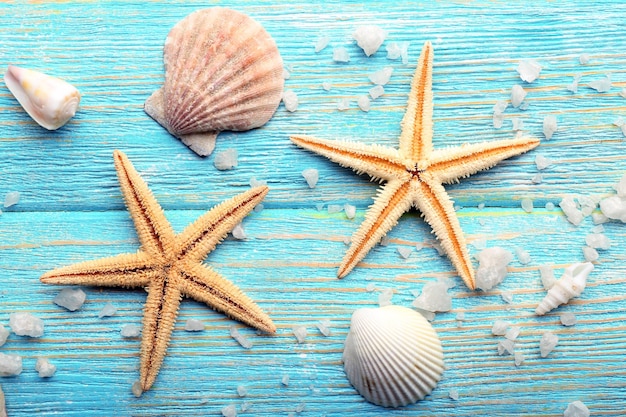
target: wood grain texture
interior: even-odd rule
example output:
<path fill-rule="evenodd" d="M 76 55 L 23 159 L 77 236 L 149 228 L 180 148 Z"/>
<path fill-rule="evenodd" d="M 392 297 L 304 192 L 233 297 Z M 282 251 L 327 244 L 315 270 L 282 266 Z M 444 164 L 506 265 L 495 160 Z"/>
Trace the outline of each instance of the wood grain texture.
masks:
<path fill-rule="evenodd" d="M 143 102 L 163 81 L 162 44 L 169 29 L 190 12 L 219 2 L 4 2 L 0 8 L 0 65 L 16 64 L 59 76 L 75 84 L 83 94 L 81 110 L 67 126 L 53 133 L 35 126 L 4 86 L 0 85 L 0 200 L 7 191 L 21 191 L 21 201 L 0 215 L 0 323 L 6 326 L 10 312 L 28 311 L 44 319 L 47 328 L 40 340 L 11 335 L 0 352 L 23 355 L 25 372 L 16 377 L 0 378 L 10 416 L 218 416 L 222 407 L 249 401 L 251 409 L 239 415 L 271 416 L 288 415 L 305 403 L 301 416 L 465 416 L 561 416 L 569 401 L 582 400 L 596 416 L 622 416 L 626 409 L 626 265 L 626 226 L 616 221 L 604 225 L 613 247 L 601 253 L 584 294 L 572 303 L 541 318 L 533 310 L 544 294 L 537 268 L 552 264 L 558 277 L 567 265 L 581 260 L 585 238 L 594 226 L 589 217 L 577 228 L 568 223 L 559 209 L 545 210 L 546 201 L 557 204 L 565 194 L 604 197 L 626 170 L 624 137 L 613 121 L 626 115 L 626 99 L 619 94 L 626 85 L 626 37 L 623 32 L 626 5 L 606 2 L 538 2 L 519 4 L 504 2 L 298 2 L 240 1 L 220 2 L 258 19 L 275 39 L 291 75 L 285 86 L 297 93 L 301 104 L 294 114 L 281 107 L 266 127 L 249 132 L 220 134 L 215 152 L 236 147 L 240 165 L 232 171 L 216 171 L 212 157 L 201 160 L 143 113 Z M 124 324 L 140 324 L 145 293 L 133 290 L 86 288 L 87 304 L 73 314 L 51 303 L 61 287 L 40 285 L 38 276 L 58 266 L 138 249 L 138 241 L 118 188 L 112 158 L 113 149 L 123 150 L 149 184 L 177 232 L 217 203 L 247 189 L 252 176 L 271 186 L 264 207 L 244 221 L 247 241 L 227 240 L 205 261 L 234 282 L 271 315 L 279 329 L 276 336 L 262 336 L 238 324 L 255 345 L 247 351 L 229 337 L 230 320 L 194 301 L 184 300 L 169 351 L 155 387 L 137 400 L 129 389 L 138 376 L 139 339 L 123 339 L 119 332 Z M 410 82 L 422 43 L 428 39 L 434 43 L 435 148 L 514 136 L 511 119 L 522 118 L 525 134 L 541 137 L 543 116 L 556 114 L 560 130 L 535 150 L 447 188 L 459 207 L 458 214 L 473 256 L 485 245 L 528 250 L 532 261 L 525 266 L 514 259 L 505 282 L 489 292 L 468 293 L 448 261 L 433 249 L 431 232 L 415 211 L 402 217 L 387 246 L 379 246 L 344 280 L 334 278 L 348 239 L 358 227 L 378 185 L 289 143 L 288 134 L 300 133 L 396 146 Z M 395 304 L 409 306 L 424 283 L 440 277 L 454 277 L 452 312 L 438 314 L 433 323 L 442 340 L 447 368 L 437 389 L 423 402 L 393 411 L 368 404 L 353 390 L 342 371 L 341 354 L 353 310 L 376 305 L 381 289 L 393 288 Z M 499 318 L 522 327 L 516 348 L 526 356 L 525 364 L 515 367 L 511 356 L 498 356 L 491 326 Z M 386 43 L 368 59 L 351 40 L 352 30 L 363 24 L 378 24 L 389 32 Z M 366 76 L 386 66 L 394 67 L 390 82 L 367 114 L 357 108 L 356 99 L 373 87 Z M 528 110 L 506 109 L 503 129 L 493 129 L 492 108 L 497 100 L 506 100 L 515 83 L 527 89 Z M 539 80 L 523 84 L 515 70 L 519 60 L 533 58 L 543 66 Z M 385 45 L 391 42 L 410 42 L 408 64 L 385 59 Z M 546 330 L 560 336 L 558 347 L 546 358 L 539 357 L 539 339 Z M 49 381 L 39 378 L 33 367 L 39 356 L 47 357 L 59 370 Z M 532 184 L 537 154 L 554 160 L 539 184 Z M 327 214 L 327 204 L 356 204 L 358 217 L 349 221 L 343 213 Z M 309 189 L 300 173 L 304 168 L 317 168 L 321 174 L 317 188 Z M 586 85 L 611 73 L 613 88 L 600 94 Z M 352 59 L 346 64 L 332 63 L 332 47 L 346 46 Z M 201 319 L 208 327 L 201 333 L 183 331 L 187 318 Z M 291 328 L 303 324 L 310 331 L 305 344 L 297 344 Z M 560 326 L 559 313 L 572 311 L 579 320 L 573 328 Z M 427 246 L 404 260 L 397 253 L 398 246 L 413 247 L 419 243 Z M 99 320 L 98 313 L 107 301 L 119 308 L 116 316 Z M 320 319 L 331 319 L 332 335 L 324 338 L 314 326 Z M 331 45 L 316 55 L 313 44 L 323 33 L 330 37 Z M 519 207 L 521 198 L 533 198 L 536 210 L 528 214 Z M 578 94 L 565 89 L 576 74 L 582 74 Z M 351 110 L 337 111 L 337 99 L 351 98 Z M 512 291 L 514 303 L 507 305 L 501 299 L 502 291 Z M 248 387 L 248 397 L 237 396 L 237 385 Z M 458 402 L 447 397 L 451 388 L 459 391 Z M 589 53 L 590 63 L 580 65 L 580 54 Z M 462 310 L 467 319 L 459 325 L 455 317 Z M 283 374 L 291 376 L 288 387 L 280 383 Z M 330 92 L 321 88 L 323 82 L 333 83 Z"/>

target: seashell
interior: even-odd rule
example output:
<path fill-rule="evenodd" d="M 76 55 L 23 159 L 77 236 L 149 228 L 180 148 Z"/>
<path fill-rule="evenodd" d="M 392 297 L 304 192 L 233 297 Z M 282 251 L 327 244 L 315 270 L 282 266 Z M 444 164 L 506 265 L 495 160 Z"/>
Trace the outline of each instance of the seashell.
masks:
<path fill-rule="evenodd" d="M 548 292 L 544 299 L 540 302 L 535 311 L 536 315 L 543 315 L 562 304 L 566 303 L 572 298 L 579 296 L 583 291 L 586 285 L 586 280 L 589 274 L 594 268 L 593 264 L 589 262 L 583 263 L 575 263 L 566 268 L 562 276 L 552 287 Z"/>
<path fill-rule="evenodd" d="M 352 385 L 369 402 L 386 407 L 397 407 L 407 405 L 422 399 L 432 391 L 442 376 L 444 367 L 441 343 L 434 329 L 422 315 L 410 309 L 393 305 L 379 308 L 364 308 L 355 311 L 352 316 L 350 330 L 346 339 L 343 355 L 344 369 Z"/>
<path fill-rule="evenodd" d="M 75 87 L 63 80 L 32 70 L 9 65 L 3 80 L 8 88 L 29 115 L 40 125 L 49 130 L 55 130 L 66 124 L 75 114 L 80 102 L 81 96 Z"/>
<path fill-rule="evenodd" d="M 213 151 L 218 133 L 225 130 L 244 131 L 264 125 L 273 115 L 280 103 L 284 84 L 282 59 L 274 41 L 260 24 L 244 14 L 229 9 L 216 7 L 193 12 L 175 25 L 168 35 L 164 47 L 165 84 L 146 101 L 144 109 L 154 119 L 199 155 L 206 156 Z"/>

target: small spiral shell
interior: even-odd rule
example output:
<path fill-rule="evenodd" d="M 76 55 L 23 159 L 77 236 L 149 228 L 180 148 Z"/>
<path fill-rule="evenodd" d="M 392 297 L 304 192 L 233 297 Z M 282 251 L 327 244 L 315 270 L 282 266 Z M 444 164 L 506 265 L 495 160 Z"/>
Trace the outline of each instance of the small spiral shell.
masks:
<path fill-rule="evenodd" d="M 536 315 L 543 315 L 562 304 L 566 303 L 572 298 L 579 296 L 583 291 L 586 285 L 586 281 L 589 274 L 594 268 L 593 263 L 587 262 L 585 263 L 576 263 L 571 265 L 565 270 L 563 275 L 548 292 L 544 299 L 540 302 L 535 311 Z"/>

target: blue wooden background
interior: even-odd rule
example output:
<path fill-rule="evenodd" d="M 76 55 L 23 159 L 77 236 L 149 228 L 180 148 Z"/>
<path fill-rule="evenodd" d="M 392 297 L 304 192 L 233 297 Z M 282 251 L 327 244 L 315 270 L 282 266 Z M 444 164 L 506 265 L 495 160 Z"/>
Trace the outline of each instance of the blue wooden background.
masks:
<path fill-rule="evenodd" d="M 218 416 L 223 406 L 248 402 L 251 408 L 240 415 L 277 416 L 298 412 L 302 416 L 488 416 L 560 416 L 570 401 L 582 400 L 595 415 L 624 415 L 626 408 L 626 265 L 626 225 L 615 221 L 604 225 L 613 247 L 601 253 L 583 296 L 546 317 L 535 317 L 534 307 L 544 295 L 538 267 L 551 264 L 558 277 L 566 265 L 583 259 L 582 246 L 594 226 L 589 217 L 577 228 L 567 222 L 557 203 L 567 194 L 601 197 L 614 193 L 612 187 L 626 171 L 624 135 L 612 122 L 626 114 L 626 99 L 618 94 L 626 85 L 626 6 L 621 2 L 432 2 L 410 1 L 368 2 L 282 2 L 260 0 L 221 2 L 0 2 L 0 68 L 13 63 L 59 76 L 76 85 L 84 95 L 80 112 L 65 128 L 50 133 L 35 125 L 0 83 L 0 201 L 7 192 L 20 191 L 21 201 L 0 215 L 0 323 L 7 325 L 10 312 L 27 311 L 45 320 L 45 335 L 37 340 L 12 335 L 0 351 L 24 356 L 24 373 L 0 380 L 10 416 Z M 137 237 L 119 191 L 112 161 L 113 149 L 124 150 L 151 187 L 177 231 L 218 202 L 247 189 L 251 178 L 266 180 L 271 189 L 263 210 L 245 219 L 246 241 L 226 240 L 206 261 L 241 287 L 273 317 L 279 329 L 276 336 L 260 336 L 253 330 L 237 324 L 255 345 L 244 350 L 229 335 L 230 320 L 196 302 L 184 301 L 168 354 L 154 388 L 137 399 L 130 392 L 131 383 L 138 378 L 139 339 L 123 339 L 119 332 L 124 324 L 141 324 L 144 292 L 86 287 L 87 303 L 73 314 L 51 303 L 61 287 L 40 285 L 39 275 L 58 266 L 138 249 Z M 346 248 L 344 242 L 357 229 L 378 185 L 290 144 L 288 134 L 303 133 L 395 146 L 416 60 L 426 39 L 434 43 L 435 147 L 513 137 L 512 117 L 522 118 L 525 134 L 541 137 L 543 117 L 556 114 L 560 130 L 535 150 L 448 188 L 474 256 L 482 245 L 526 249 L 533 259 L 526 266 L 514 259 L 505 282 L 489 292 L 468 292 L 447 260 L 432 249 L 430 231 L 416 212 L 404 216 L 390 235 L 390 245 L 375 248 L 347 278 L 338 281 L 334 274 Z M 301 104 L 294 114 L 281 107 L 267 126 L 247 133 L 224 133 L 218 138 L 216 152 L 235 147 L 240 165 L 232 171 L 216 171 L 212 158 L 197 157 L 143 113 L 143 102 L 163 81 L 162 46 L 170 27 L 193 10 L 218 4 L 235 8 L 259 20 L 276 40 L 290 75 L 285 87 L 297 93 Z M 381 289 L 394 289 L 393 303 L 410 307 L 415 291 L 438 277 L 455 277 L 452 312 L 438 314 L 433 323 L 442 340 L 447 368 L 437 389 L 422 403 L 391 411 L 366 403 L 347 382 L 342 369 L 341 354 L 351 315 L 356 308 L 376 305 Z M 522 328 L 516 347 L 527 360 L 516 368 L 511 356 L 498 356 L 491 327 L 495 319 L 505 319 Z M 390 32 L 381 50 L 368 59 L 351 39 L 352 30 L 363 24 L 376 24 Z M 356 98 L 373 87 L 366 76 L 386 66 L 395 68 L 391 80 L 368 114 L 356 108 Z M 492 128 L 492 108 L 496 101 L 507 99 L 514 84 L 525 85 L 529 109 L 506 109 L 503 129 Z M 536 59 L 543 67 L 539 81 L 523 84 L 515 69 L 520 59 Z M 410 41 L 408 65 L 386 59 L 385 44 Z M 539 357 L 539 339 L 546 330 L 559 335 L 559 346 L 546 358 Z M 44 381 L 34 370 L 37 357 L 46 357 L 59 368 L 55 376 Z M 539 184 L 532 184 L 537 154 L 554 160 Z M 349 221 L 343 213 L 327 214 L 327 204 L 356 204 L 358 217 Z M 614 84 L 610 92 L 598 93 L 585 85 L 610 73 Z M 309 189 L 300 173 L 304 168 L 317 168 L 321 174 L 317 188 Z M 332 63 L 332 47 L 346 46 L 352 59 L 346 64 Z M 182 330 L 188 317 L 205 321 L 207 330 L 195 334 Z M 396 249 L 422 243 L 428 247 L 403 260 Z M 306 343 L 298 344 L 290 329 L 300 324 L 309 328 Z M 574 312 L 579 323 L 567 328 L 560 325 L 559 312 Z M 98 312 L 109 301 L 119 309 L 116 316 L 99 320 Z M 332 335 L 324 338 L 314 326 L 319 319 L 331 320 Z M 331 38 L 329 47 L 315 54 L 314 44 L 322 34 Z M 578 94 L 565 89 L 576 74 L 582 74 Z M 530 214 L 521 209 L 521 198 L 532 198 L 536 209 Z M 349 111 L 337 111 L 337 99 L 351 98 Z M 513 292 L 512 305 L 502 302 L 501 291 Z M 235 388 L 246 386 L 249 394 L 240 399 Z M 581 66 L 579 55 L 589 53 L 590 63 Z M 462 310 L 467 319 L 459 326 L 455 317 Z M 452 388 L 460 392 L 457 402 L 448 397 Z M 552 212 L 543 208 L 548 201 L 558 205 Z M 280 383 L 284 374 L 291 378 L 288 387 Z M 330 92 L 321 88 L 323 82 L 333 83 Z"/>

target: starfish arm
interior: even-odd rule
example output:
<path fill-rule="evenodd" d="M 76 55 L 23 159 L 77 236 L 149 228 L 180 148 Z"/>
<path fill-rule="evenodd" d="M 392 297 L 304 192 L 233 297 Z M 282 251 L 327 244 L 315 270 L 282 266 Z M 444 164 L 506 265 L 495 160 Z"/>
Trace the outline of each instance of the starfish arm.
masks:
<path fill-rule="evenodd" d="M 400 139 L 400 151 L 403 156 L 412 160 L 417 161 L 427 158 L 432 150 L 433 126 L 432 118 L 433 116 L 433 102 L 432 79 L 434 53 L 431 42 L 426 42 L 423 47 L 415 74 L 412 82 L 406 111 L 401 124 L 402 129 Z"/>
<path fill-rule="evenodd" d="M 165 356 L 178 313 L 181 297 L 181 293 L 170 277 L 169 277 L 165 279 L 152 281 L 148 289 L 148 295 L 144 309 L 140 362 L 140 384 L 143 392 L 149 390 L 156 379 Z"/>
<path fill-rule="evenodd" d="M 357 231 L 352 238 L 352 243 L 345 256 L 340 266 L 337 274 L 339 278 L 345 277 L 356 265 L 360 260 L 364 258 L 371 248 L 376 245 L 385 234 L 395 226 L 402 214 L 409 210 L 411 206 L 410 187 L 410 181 L 393 180 L 385 184 L 375 199 L 373 204 L 366 214 L 365 219 Z"/>
<path fill-rule="evenodd" d="M 427 173 L 421 176 L 422 181 L 415 183 L 415 198 L 414 203 L 424 217 L 426 222 L 430 225 L 455 268 L 469 289 L 474 290 L 475 286 L 474 270 L 468 252 L 465 239 L 463 234 L 451 200 L 442 185 Z"/>
<path fill-rule="evenodd" d="M 276 333 L 276 326 L 267 314 L 235 285 L 207 266 L 196 264 L 185 268 L 181 274 L 182 278 L 181 291 L 184 295 L 206 304 L 216 310 L 223 312 L 230 317 L 260 330 L 270 333 Z"/>
<path fill-rule="evenodd" d="M 434 151 L 429 159 L 429 166 L 426 168 L 431 172 L 435 173 L 442 183 L 448 183 L 457 182 L 460 178 L 467 177 L 479 171 L 488 169 L 494 166 L 501 161 L 526 152 L 538 146 L 541 142 L 536 138 L 519 138 L 517 139 L 505 140 L 472 144 L 465 144 L 459 147 L 443 149 Z"/>
<path fill-rule="evenodd" d="M 40 281 L 46 284 L 61 284 L 118 287 L 138 287 L 147 285 L 152 277 L 159 274 L 159 268 L 153 263 L 148 255 L 142 252 L 134 254 L 124 254 L 75 264 L 50 271 L 42 275 Z"/>
<path fill-rule="evenodd" d="M 226 236 L 255 206 L 261 202 L 270 189 L 266 186 L 259 186 L 251 189 L 219 204 L 203 215 L 185 229 L 181 234 L 176 237 L 177 257 L 191 262 L 196 261 L 200 263 Z"/>
<path fill-rule="evenodd" d="M 399 175 L 406 175 L 405 163 L 396 149 L 379 145 L 367 145 L 362 143 L 350 141 L 336 141 L 320 139 L 302 135 L 290 136 L 291 141 L 303 148 L 326 157 L 342 166 L 351 168 L 359 174 L 366 173 L 376 180 L 383 179 L 388 180 Z"/>
<path fill-rule="evenodd" d="M 135 225 L 142 249 L 152 255 L 161 257 L 167 253 L 171 253 L 175 235 L 160 206 L 145 182 L 137 172 L 127 157 L 122 151 L 114 150 L 114 160 L 120 186 L 128 208 Z"/>

